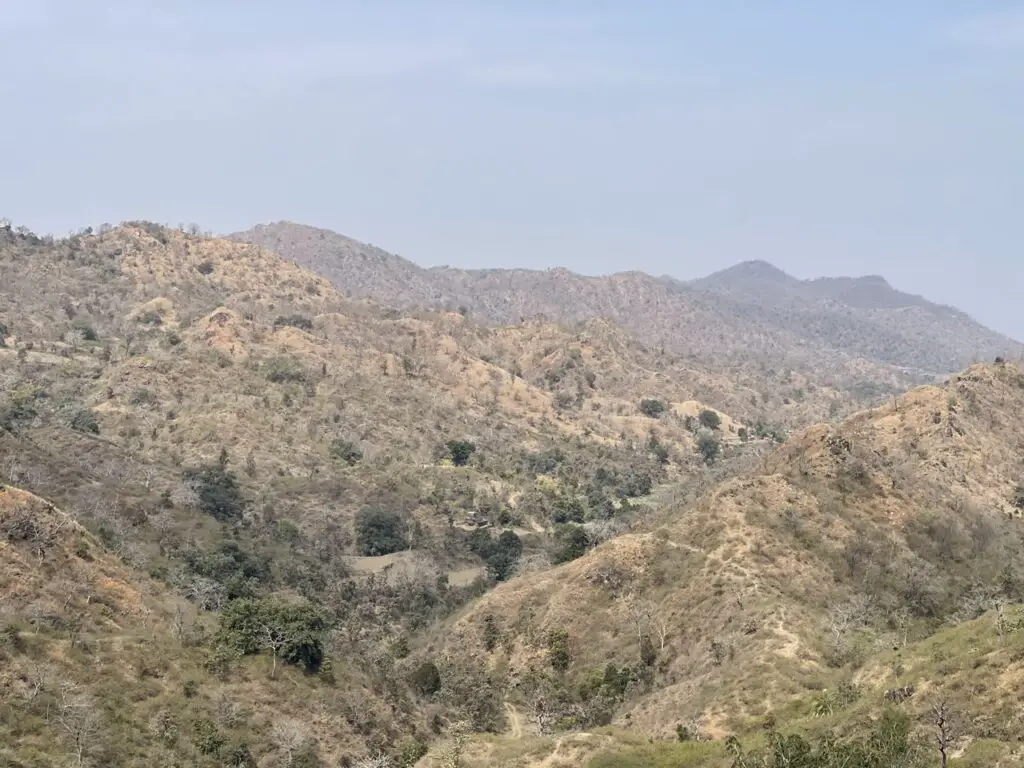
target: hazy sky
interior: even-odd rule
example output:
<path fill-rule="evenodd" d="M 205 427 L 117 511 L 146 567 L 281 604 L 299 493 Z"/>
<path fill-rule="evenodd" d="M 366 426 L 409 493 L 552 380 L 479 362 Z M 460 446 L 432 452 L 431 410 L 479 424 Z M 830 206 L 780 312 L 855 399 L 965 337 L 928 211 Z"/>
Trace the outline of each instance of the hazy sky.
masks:
<path fill-rule="evenodd" d="M 282 217 L 334 229 L 427 264 L 542 267 L 562 265 L 591 274 L 635 268 L 689 279 L 749 258 L 766 259 L 798 276 L 880 273 L 898 287 L 959 306 L 998 329 L 1024 339 L 1024 2 L 972 0 L 762 0 L 418 2 L 295 0 L 0 0 L 0 216 L 58 235 L 87 224 L 143 218 L 228 232 Z"/>

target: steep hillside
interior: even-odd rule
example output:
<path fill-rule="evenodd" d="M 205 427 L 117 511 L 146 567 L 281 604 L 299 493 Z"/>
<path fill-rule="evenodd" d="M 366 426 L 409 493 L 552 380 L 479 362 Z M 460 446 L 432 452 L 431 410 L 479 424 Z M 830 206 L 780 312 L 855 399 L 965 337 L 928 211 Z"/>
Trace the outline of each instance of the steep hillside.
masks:
<path fill-rule="evenodd" d="M 204 748 L 184 736 L 171 752 L 190 764 L 222 764 L 232 740 L 243 741 L 270 764 L 286 764 L 264 728 L 276 712 L 275 688 L 293 684 L 300 699 L 323 686 L 324 705 L 348 723 L 304 729 L 301 741 L 327 759 L 417 748 L 462 716 L 481 728 L 501 728 L 502 704 L 465 713 L 466 691 L 486 689 L 486 671 L 456 659 L 444 665 L 440 690 L 413 679 L 409 646 L 423 629 L 514 573 L 573 559 L 608 537 L 642 524 L 662 499 L 682 497 L 756 459 L 779 437 L 730 416 L 725 405 L 744 401 L 747 393 L 697 366 L 668 361 L 602 323 L 575 332 L 544 324 L 485 329 L 454 312 L 397 312 L 346 298 L 331 285 L 265 249 L 198 237 L 140 222 L 58 241 L 0 228 L 0 263 L 7 301 L 0 318 L 0 480 L 47 499 L 92 533 L 80 556 L 75 541 L 54 552 L 54 574 L 82 557 L 99 557 L 136 591 L 157 594 L 146 611 L 173 615 L 183 599 L 197 624 L 195 647 L 167 637 L 167 624 L 153 627 L 169 665 L 173 686 L 253 684 L 251 732 L 221 724 Z M 50 631 L 46 654 L 59 654 L 76 642 L 77 624 L 36 613 L 35 600 L 53 601 L 52 582 L 28 577 L 25 552 L 38 552 L 33 512 L 9 531 L 0 581 L 25 600 L 3 605 L 16 637 Z M 35 766 L 61 758 L 76 745 L 53 738 L 52 727 L 27 700 L 15 699 L 4 721 L 27 747 L 4 758 Z M 297 620 L 292 610 L 306 621 L 318 655 L 308 674 L 296 670 L 298 655 L 278 674 L 275 645 Z M 121 765 L 163 754 L 160 740 L 131 718 L 122 735 L 135 741 Z M 198 710 L 184 714 L 190 695 L 159 700 L 175 711 L 177 727 L 210 730 Z M 94 643 L 119 643 L 120 621 L 90 628 Z M 72 677 L 102 699 L 100 668 Z M 353 670 L 340 694 L 328 670 Z M 347 705 L 349 694 L 367 699 L 358 712 Z M 128 704 L 115 696 L 104 720 Z"/>
<path fill-rule="evenodd" d="M 624 535 L 555 570 L 524 575 L 470 604 L 426 653 L 438 656 L 471 648 L 506 679 L 509 701 L 522 712 L 524 734 L 587 730 L 609 721 L 670 739 L 678 725 L 713 738 L 759 731 L 766 717 L 792 724 L 807 718 L 812 731 L 829 724 L 848 730 L 884 709 L 884 690 L 913 686 L 916 693 L 901 707 L 916 717 L 943 698 L 965 722 L 960 748 L 977 739 L 990 756 L 1009 755 L 1022 728 L 1016 701 L 1024 676 L 1018 605 L 1024 597 L 1024 553 L 1020 517 L 1024 502 L 1024 430 L 1016 415 L 1024 406 L 1024 375 L 1011 365 L 976 366 L 939 387 L 925 387 L 835 426 L 813 426 L 774 451 L 755 472 L 722 482 L 695 503 L 667 507 L 652 532 Z"/>
<path fill-rule="evenodd" d="M 231 237 L 264 246 L 329 279 L 352 296 L 370 295 L 392 305 L 463 307 L 493 322 L 508 323 L 539 315 L 564 323 L 603 317 L 627 328 L 651 345 L 661 345 L 715 368 L 749 372 L 752 366 L 795 369 L 818 380 L 832 380 L 843 389 L 868 399 L 891 392 L 894 378 L 898 390 L 938 374 L 958 370 L 979 359 L 1022 356 L 1023 346 L 987 329 L 960 312 L 892 289 L 882 278 L 798 280 L 763 262 L 750 262 L 691 283 L 630 272 L 593 279 L 561 269 L 543 271 L 428 269 L 327 231 L 283 222 L 261 226 Z"/>

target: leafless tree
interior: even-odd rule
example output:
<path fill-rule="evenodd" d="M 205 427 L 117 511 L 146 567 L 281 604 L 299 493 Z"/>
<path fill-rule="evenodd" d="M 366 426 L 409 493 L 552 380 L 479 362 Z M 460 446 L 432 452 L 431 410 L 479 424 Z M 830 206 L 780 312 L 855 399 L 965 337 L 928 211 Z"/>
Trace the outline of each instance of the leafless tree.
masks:
<path fill-rule="evenodd" d="M 271 739 L 282 755 L 281 765 L 286 767 L 293 766 L 299 753 L 309 740 L 309 736 L 307 732 L 297 721 L 287 718 L 274 723 L 271 733 Z"/>
<path fill-rule="evenodd" d="M 282 650 L 287 646 L 291 639 L 288 632 L 281 628 L 268 623 L 262 623 L 258 629 L 258 641 L 261 648 L 270 651 L 272 658 L 272 664 L 271 679 L 276 678 L 276 672 L 277 662 Z"/>
<path fill-rule="evenodd" d="M 394 763 L 390 757 L 379 753 L 374 755 L 363 758 L 359 760 L 354 764 L 354 768 L 393 768 Z"/>
<path fill-rule="evenodd" d="M 941 699 L 930 706 L 929 718 L 934 731 L 934 735 L 940 755 L 940 768 L 947 768 L 948 762 L 948 752 L 952 749 L 963 734 L 963 725 L 962 718 L 945 699 Z"/>
<path fill-rule="evenodd" d="M 91 697 L 81 691 L 75 683 L 67 681 L 61 684 L 58 694 L 56 721 L 65 732 L 71 747 L 75 766 L 83 766 L 100 727 L 100 718 L 96 707 Z"/>

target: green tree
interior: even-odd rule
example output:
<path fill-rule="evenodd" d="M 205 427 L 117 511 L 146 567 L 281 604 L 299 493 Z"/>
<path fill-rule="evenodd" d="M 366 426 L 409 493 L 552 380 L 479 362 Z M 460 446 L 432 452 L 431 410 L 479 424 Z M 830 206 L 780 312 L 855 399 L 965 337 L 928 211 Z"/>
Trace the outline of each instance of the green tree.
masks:
<path fill-rule="evenodd" d="M 355 521 L 356 544 L 358 551 L 365 556 L 377 556 L 389 554 L 407 549 L 406 526 L 401 516 L 396 513 L 367 506 L 358 512 Z"/>
<path fill-rule="evenodd" d="M 650 418 L 656 419 L 663 415 L 667 408 L 666 404 L 660 399 L 646 398 L 641 400 L 638 407 L 642 414 Z"/>
<path fill-rule="evenodd" d="M 239 520 L 247 503 L 241 492 L 235 474 L 227 469 L 225 462 L 221 461 L 216 464 L 186 471 L 183 476 L 186 482 L 194 487 L 199 499 L 199 506 L 204 511 L 222 522 L 233 522 Z"/>
<path fill-rule="evenodd" d="M 488 546 L 485 558 L 488 572 L 495 581 L 503 581 L 511 576 L 520 557 L 523 549 L 522 541 L 516 533 L 510 530 L 506 530 Z"/>
<path fill-rule="evenodd" d="M 574 560 L 586 553 L 590 543 L 589 537 L 585 529 L 581 526 L 572 523 L 556 527 L 555 538 L 555 548 L 552 558 L 554 565 Z"/>
<path fill-rule="evenodd" d="M 477 449 L 475 444 L 471 442 L 460 440 L 451 440 L 446 443 L 447 450 L 452 462 L 455 466 L 465 466 Z"/>
<path fill-rule="evenodd" d="M 329 624 L 318 608 L 307 602 L 289 602 L 273 599 L 241 599 L 230 602 L 221 613 L 219 641 L 240 654 L 255 654 L 268 649 L 285 663 L 302 666 L 310 673 L 319 669 L 324 659 L 323 640 Z"/>
<path fill-rule="evenodd" d="M 710 465 L 713 464 L 720 454 L 721 446 L 720 442 L 715 436 L 708 434 L 699 436 L 697 446 L 699 452 L 706 464 Z"/>
<path fill-rule="evenodd" d="M 721 425 L 721 419 L 718 413 L 709 409 L 702 409 L 698 416 L 699 423 L 706 428 L 713 430 L 718 430 Z"/>
<path fill-rule="evenodd" d="M 441 689 L 442 683 L 440 672 L 436 664 L 427 660 L 414 669 L 410 676 L 410 685 L 421 695 L 426 697 L 431 696 Z"/>

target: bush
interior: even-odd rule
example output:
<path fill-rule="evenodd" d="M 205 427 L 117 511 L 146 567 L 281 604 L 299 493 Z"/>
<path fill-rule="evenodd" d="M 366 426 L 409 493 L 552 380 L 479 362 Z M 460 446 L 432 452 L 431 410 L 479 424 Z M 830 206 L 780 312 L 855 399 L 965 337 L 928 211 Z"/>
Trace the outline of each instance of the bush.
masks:
<path fill-rule="evenodd" d="M 198 496 L 200 509 L 222 522 L 232 522 L 240 519 L 247 502 L 241 494 L 235 475 L 222 464 L 216 464 L 184 472 L 184 478 L 187 483 L 193 486 Z"/>
<path fill-rule="evenodd" d="M 9 330 L 8 326 L 4 323 L 0 321 L 0 348 L 5 347 L 6 345 L 6 338 L 9 334 Z"/>
<path fill-rule="evenodd" d="M 88 341 L 93 342 L 98 341 L 98 334 L 92 325 L 88 323 L 79 321 L 72 324 L 72 329 L 81 332 L 83 341 Z"/>
<path fill-rule="evenodd" d="M 266 361 L 263 365 L 264 374 L 267 380 L 273 383 L 303 382 L 307 380 L 307 373 L 298 361 L 288 357 L 280 356 Z"/>
<path fill-rule="evenodd" d="M 214 270 L 214 266 L 213 262 L 209 260 L 205 260 L 197 265 L 196 269 L 200 274 L 205 275 L 210 275 Z"/>
<path fill-rule="evenodd" d="M 90 409 L 84 408 L 76 411 L 69 421 L 71 429 L 86 434 L 99 434 L 100 430 L 100 425 L 94 413 Z"/>
<path fill-rule="evenodd" d="M 571 661 L 571 654 L 569 640 L 569 636 L 566 630 L 562 629 L 553 629 L 548 634 L 547 640 L 548 660 L 552 668 L 560 672 L 564 672 L 569 668 Z"/>
<path fill-rule="evenodd" d="M 721 425 L 721 419 L 718 413 L 709 409 L 702 409 L 698 416 L 698 422 L 704 427 L 713 430 L 718 430 Z"/>
<path fill-rule="evenodd" d="M 410 684 L 414 690 L 424 697 L 431 696 L 440 690 L 442 684 L 440 672 L 437 667 L 433 662 L 428 661 L 421 664 L 414 670 L 410 676 Z"/>
<path fill-rule="evenodd" d="M 721 445 L 718 439 L 712 435 L 701 435 L 698 439 L 698 451 L 707 465 L 712 465 L 719 455 L 721 450 Z"/>
<path fill-rule="evenodd" d="M 363 454 L 356 444 L 349 440 L 340 437 L 332 442 L 330 449 L 331 456 L 339 460 L 343 461 L 350 466 L 353 466 L 363 459 Z"/>
<path fill-rule="evenodd" d="M 365 556 L 377 556 L 389 554 L 407 549 L 406 527 L 401 515 L 375 508 L 364 508 L 356 516 L 355 524 L 356 544 L 359 553 Z"/>
<path fill-rule="evenodd" d="M 639 404 L 639 410 L 647 417 L 656 419 L 663 415 L 667 408 L 666 404 L 662 401 L 658 399 L 642 399 Z"/>
<path fill-rule="evenodd" d="M 274 324 L 275 329 L 284 326 L 291 326 L 310 333 L 313 329 L 313 323 L 311 319 L 302 315 L 296 314 L 288 316 L 280 316 L 275 319 Z"/>
<path fill-rule="evenodd" d="M 465 466 L 476 451 L 476 447 L 474 443 L 466 441 L 452 440 L 446 443 L 447 450 L 452 462 L 456 466 Z"/>
<path fill-rule="evenodd" d="M 560 564 L 574 560 L 585 554 L 590 544 L 589 537 L 585 529 L 581 526 L 572 524 L 557 527 L 555 534 L 556 547 L 552 557 L 553 564 Z"/>

